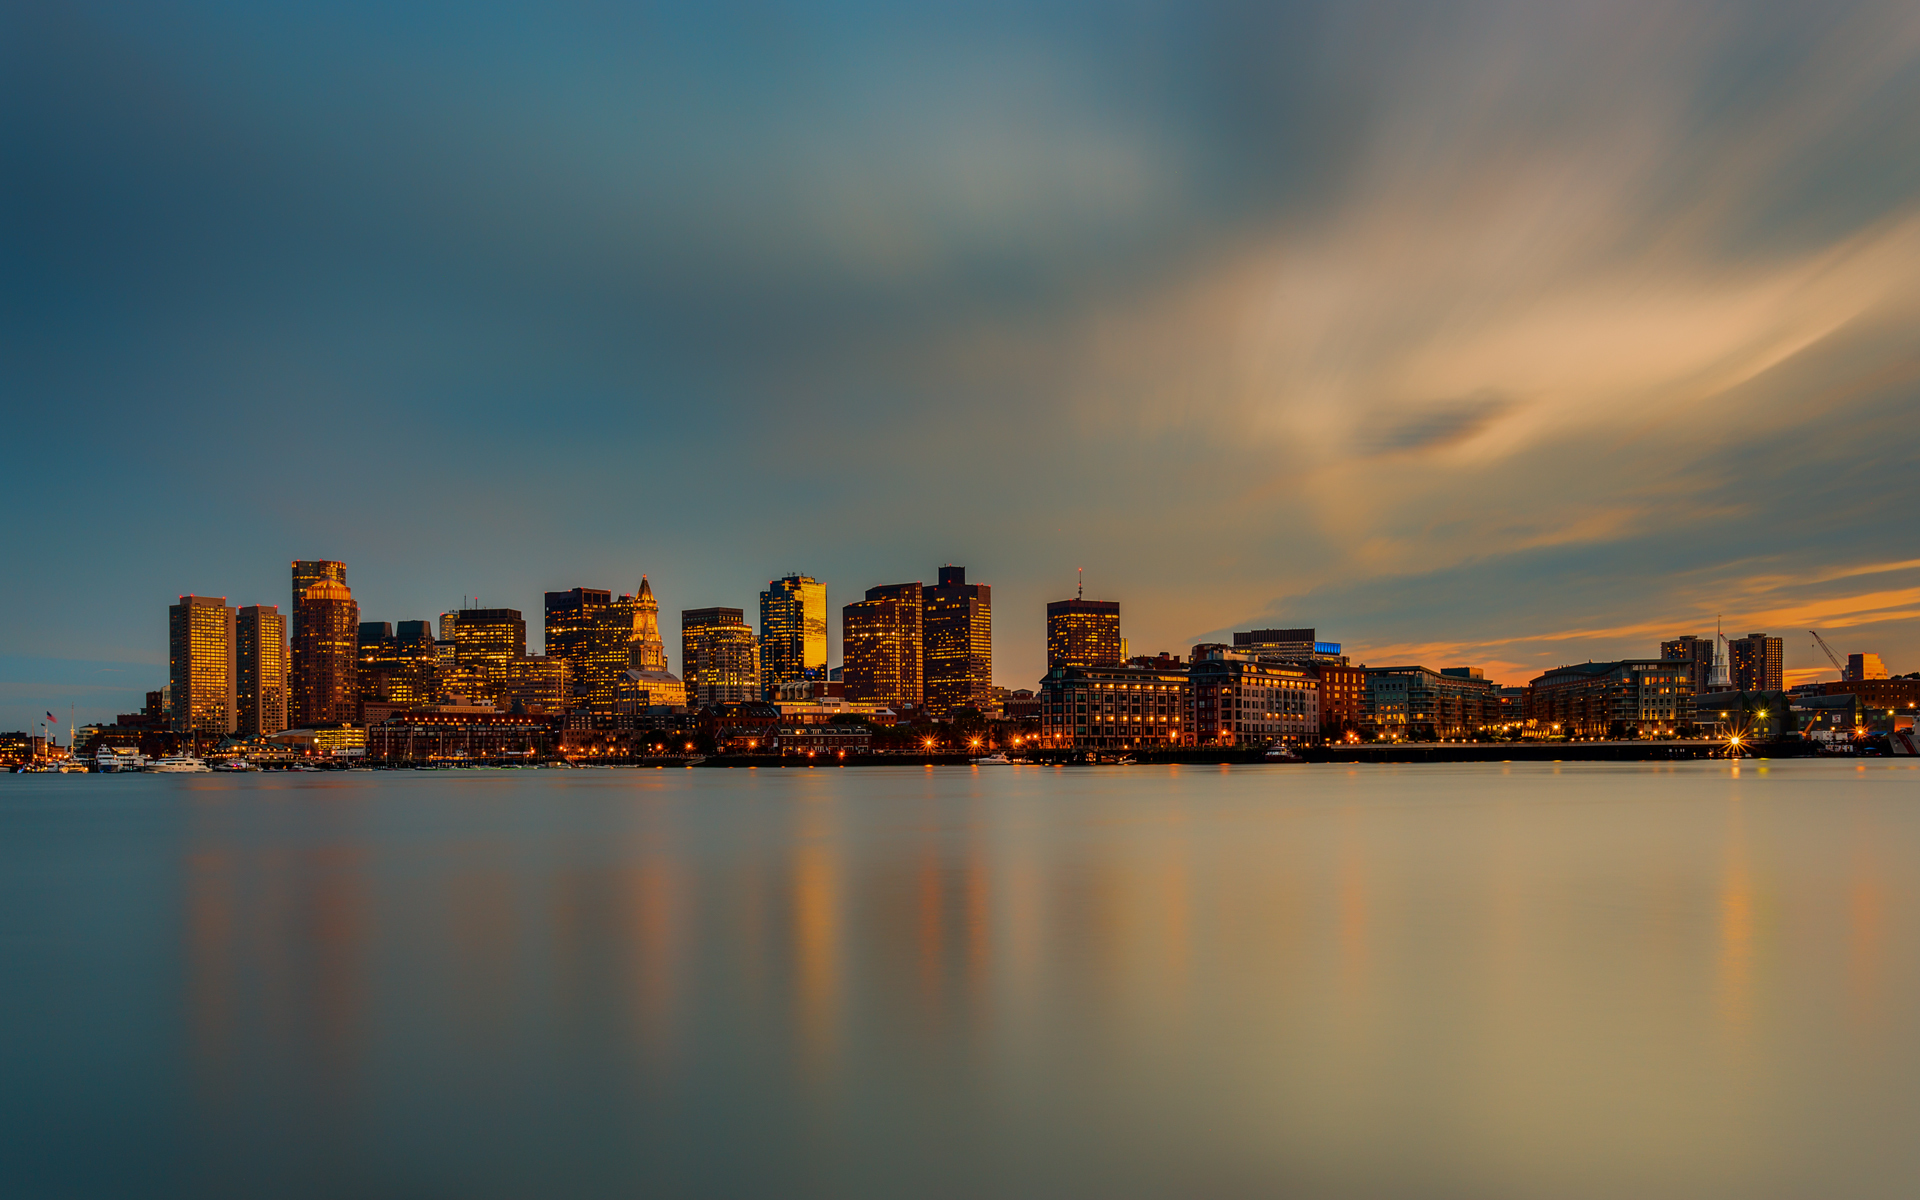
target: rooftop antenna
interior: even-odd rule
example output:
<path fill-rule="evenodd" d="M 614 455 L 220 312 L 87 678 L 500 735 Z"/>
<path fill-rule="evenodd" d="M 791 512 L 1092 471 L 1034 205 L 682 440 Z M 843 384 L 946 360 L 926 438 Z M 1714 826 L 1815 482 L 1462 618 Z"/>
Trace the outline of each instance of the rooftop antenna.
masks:
<path fill-rule="evenodd" d="M 1078 581 L 1076 593 L 1076 599 L 1084 599 L 1084 568 L 1077 568 Z"/>

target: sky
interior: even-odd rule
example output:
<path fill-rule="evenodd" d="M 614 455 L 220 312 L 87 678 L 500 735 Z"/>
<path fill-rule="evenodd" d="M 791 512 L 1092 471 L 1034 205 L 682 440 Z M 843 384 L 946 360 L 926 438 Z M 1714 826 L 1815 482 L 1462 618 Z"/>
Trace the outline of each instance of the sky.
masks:
<path fill-rule="evenodd" d="M 1312 626 L 1369 664 L 1475 665 L 1513 685 L 1564 662 L 1656 654 L 1659 639 L 1714 630 L 1782 635 L 1790 678 L 1836 677 L 1807 634 L 1920 671 L 1920 7 L 1904 2 L 1505 2 L 919 5 L 21 3 L 0 7 L 0 372 L 9 537 L 0 592 L 0 730 L 127 710 L 166 679 L 166 606 L 185 592 L 287 606 L 291 559 L 341 558 L 366 620 L 428 619 L 470 597 L 537 616 L 545 589 L 655 586 L 674 670 L 681 608 L 756 605 L 768 579 L 801 570 L 827 582 L 832 608 L 954 562 L 993 588 L 996 682 L 1031 687 L 1044 669 L 1044 602 L 1073 594 L 1119 601 L 1133 652 L 1174 651 L 1248 627 Z"/>

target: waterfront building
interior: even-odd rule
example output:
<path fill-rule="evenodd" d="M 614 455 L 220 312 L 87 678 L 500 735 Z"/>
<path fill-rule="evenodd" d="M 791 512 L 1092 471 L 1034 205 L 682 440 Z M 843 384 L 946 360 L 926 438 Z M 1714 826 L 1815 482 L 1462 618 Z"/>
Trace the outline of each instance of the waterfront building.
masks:
<path fill-rule="evenodd" d="M 1125 660 L 1124 641 L 1120 634 L 1120 604 L 1110 601 L 1092 601 L 1077 598 L 1052 602 L 1046 605 L 1048 668 L 1071 666 L 1115 666 Z"/>
<path fill-rule="evenodd" d="M 991 586 L 966 583 L 965 568 L 948 565 L 939 569 L 938 584 L 922 588 L 924 703 L 935 717 L 949 716 L 955 708 L 972 707 L 984 715 L 992 713 L 992 675 Z"/>
<path fill-rule="evenodd" d="M 1301 741 L 1318 740 L 1321 728 L 1319 676 L 1311 666 L 1280 662 L 1216 646 L 1194 657 L 1188 669 L 1193 705 L 1192 732 L 1196 745 L 1263 746 L 1274 740 Z"/>
<path fill-rule="evenodd" d="M 1874 653 L 1849 653 L 1846 666 L 1843 671 L 1843 680 L 1849 682 L 1884 680 L 1889 678 L 1889 672 L 1878 654 Z"/>
<path fill-rule="evenodd" d="M 169 682 L 172 704 L 172 728 L 183 735 L 224 737 L 236 728 L 236 612 L 221 598 L 186 595 L 169 608 Z"/>
<path fill-rule="evenodd" d="M 1781 691 L 1784 687 L 1783 642 L 1781 638 L 1755 633 L 1743 638 L 1729 640 L 1732 691 Z"/>
<path fill-rule="evenodd" d="M 1366 727 L 1368 720 L 1367 677 L 1365 667 L 1350 665 L 1343 657 L 1312 660 L 1308 665 L 1319 680 L 1320 734 L 1327 739 L 1337 739 L 1349 733 L 1357 734 Z"/>
<path fill-rule="evenodd" d="M 586 707 L 584 690 L 586 675 L 581 662 L 589 646 L 594 617 L 612 603 L 612 593 L 606 590 L 577 587 L 568 590 L 544 593 L 543 645 L 545 657 L 569 660 L 573 687 L 577 690 L 571 706 L 578 708 Z"/>
<path fill-rule="evenodd" d="M 356 721 L 359 695 L 357 653 L 358 606 L 346 584 L 323 576 L 303 593 L 297 605 L 291 669 L 291 724 L 303 727 Z"/>
<path fill-rule="evenodd" d="M 1864 707 L 1908 713 L 1920 709 L 1920 678 L 1899 678 L 1869 679 L 1857 681 L 1828 682 L 1821 686 L 1825 695 L 1855 695 Z"/>
<path fill-rule="evenodd" d="M 808 677 L 808 672 L 818 672 L 818 677 L 825 679 L 828 665 L 827 596 L 825 585 L 807 576 L 797 574 L 772 581 L 760 595 L 759 654 L 762 698 L 770 698 L 779 683 Z"/>
<path fill-rule="evenodd" d="M 274 606 L 247 606 L 238 610 L 235 629 L 237 710 L 235 732 L 243 738 L 275 733 L 289 725 L 290 648 L 286 630 L 287 618 Z"/>
<path fill-rule="evenodd" d="M 1328 661 L 1344 663 L 1340 643 L 1319 641 L 1315 628 L 1265 629 L 1234 632 L 1232 651 L 1258 657 L 1269 661 L 1310 662 Z"/>
<path fill-rule="evenodd" d="M 1671 735 L 1677 727 L 1695 722 L 1695 701 L 1686 662 L 1662 659 L 1570 664 L 1545 673 L 1529 682 L 1526 701 L 1528 734 L 1538 737 L 1615 738 Z"/>
<path fill-rule="evenodd" d="M 1660 643 L 1660 658 L 1686 663 L 1692 695 L 1699 696 L 1710 692 L 1717 645 L 1715 638 L 1701 635 L 1685 635 Z"/>
<path fill-rule="evenodd" d="M 686 706 L 696 709 L 710 705 L 744 703 L 762 698 L 757 640 L 741 609 L 722 607 L 682 610 L 681 622 L 683 650 L 682 671 Z"/>
<path fill-rule="evenodd" d="M 553 750 L 555 738 L 548 722 L 540 716 L 504 713 L 488 708 L 437 706 L 394 715 L 369 727 L 366 732 L 366 757 L 379 762 L 446 763 L 492 760 L 536 758 Z"/>
<path fill-rule="evenodd" d="M 1050 668 L 1040 684 L 1040 745 L 1046 749 L 1117 753 L 1192 745 L 1193 694 L 1187 670 L 1176 668 L 1164 669 L 1115 665 L 1107 666 L 1067 666 Z"/>
<path fill-rule="evenodd" d="M 307 590 L 317 583 L 327 581 L 347 586 L 346 569 L 344 562 L 332 560 L 296 560 L 291 563 L 291 577 L 292 585 L 288 632 L 290 643 L 297 638 L 298 615 L 300 603 Z"/>
<path fill-rule="evenodd" d="M 363 717 L 370 722 L 369 706 L 404 709 L 435 702 L 441 694 L 441 673 L 438 648 L 432 634 L 432 624 L 426 621 L 402 621 L 396 627 L 386 622 L 361 622 L 358 627 L 358 685 Z"/>
<path fill-rule="evenodd" d="M 846 695 L 851 699 L 875 701 L 898 706 L 921 706 L 924 696 L 923 585 L 917 582 L 868 588 L 864 600 L 843 606 L 842 677 Z"/>
<path fill-rule="evenodd" d="M 1390 740 L 1434 740 L 1470 737 L 1500 723 L 1499 686 L 1485 679 L 1480 668 L 1458 667 L 1438 671 L 1418 665 L 1364 668 L 1367 691 L 1367 723 L 1374 732 Z"/>
<path fill-rule="evenodd" d="M 454 659 L 459 672 L 477 687 L 477 694 L 496 700 L 505 694 L 514 663 L 526 656 L 526 625 L 520 610 L 501 608 L 464 608 L 458 612 L 453 629 Z"/>

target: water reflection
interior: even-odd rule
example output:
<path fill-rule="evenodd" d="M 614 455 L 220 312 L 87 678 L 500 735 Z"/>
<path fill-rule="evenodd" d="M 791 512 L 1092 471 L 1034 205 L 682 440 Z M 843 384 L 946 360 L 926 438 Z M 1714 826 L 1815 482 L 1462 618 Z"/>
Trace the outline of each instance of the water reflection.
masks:
<path fill-rule="evenodd" d="M 32 893 L 5 908 L 9 945 L 113 946 L 117 1022 L 81 1021 L 70 971 L 17 968 L 6 995 L 50 1016 L 16 1074 L 40 1096 L 128 1085 L 89 1074 L 97 1040 L 185 1111 L 191 1135 L 175 1194 L 575 1194 L 1602 1195 L 1905 1194 L 1920 1168 L 1904 1131 L 1920 1112 L 1920 1034 L 1903 1017 L 1920 1003 L 1920 831 L 1915 772 L 1822 765 L 1532 768 L 1498 769 L 710 772 L 369 778 L 321 787 L 220 780 L 187 791 L 163 779 L 125 781 L 120 879 L 94 910 Z M 91 879 L 90 845 L 53 819 L 0 839 L 20 880 Z M 87 1110 L 78 1099 L 19 1116 L 15 1142 Z M 173 1023 L 178 1067 L 141 1056 L 138 1036 Z M 178 943 L 125 941 L 135 912 L 171 923 Z"/>

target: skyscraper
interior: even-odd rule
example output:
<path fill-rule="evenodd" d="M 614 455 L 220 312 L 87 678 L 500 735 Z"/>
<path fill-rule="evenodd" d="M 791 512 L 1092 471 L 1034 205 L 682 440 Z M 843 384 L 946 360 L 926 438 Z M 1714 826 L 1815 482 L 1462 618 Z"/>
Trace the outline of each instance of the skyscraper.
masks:
<path fill-rule="evenodd" d="M 843 606 L 843 679 L 848 700 L 878 700 L 893 705 L 921 705 L 924 701 L 924 670 L 923 585 L 916 582 L 868 588 L 864 600 Z"/>
<path fill-rule="evenodd" d="M 236 726 L 236 611 L 226 605 L 225 599 L 187 595 L 169 608 L 169 681 L 174 731 L 191 735 L 221 737 L 233 732 Z"/>
<path fill-rule="evenodd" d="M 1843 671 L 1843 682 L 1861 682 L 1873 680 L 1883 680 L 1889 678 L 1889 673 L 1883 661 L 1877 653 L 1849 653 L 1847 660 L 1847 664 Z"/>
<path fill-rule="evenodd" d="M 1047 649 L 1049 670 L 1058 667 L 1107 667 L 1120 665 L 1124 660 L 1120 632 L 1120 607 L 1117 602 L 1095 601 L 1075 598 L 1048 603 L 1047 608 Z"/>
<path fill-rule="evenodd" d="M 992 709 L 992 651 L 990 585 L 966 584 L 964 567 L 941 567 L 938 584 L 923 588 L 924 693 L 926 706 L 936 715 L 948 715 L 955 707 L 972 706 L 984 713 Z"/>
<path fill-rule="evenodd" d="M 250 606 L 239 609 L 236 622 L 237 733 L 247 737 L 280 732 L 288 727 L 290 660 L 290 649 L 286 631 L 287 618 L 273 606 Z"/>
<path fill-rule="evenodd" d="M 808 677 L 808 672 L 818 672 L 818 678 L 825 680 L 828 661 L 827 600 L 826 587 L 810 577 L 795 574 L 772 582 L 760 595 L 761 624 L 759 636 L 762 698 L 771 698 L 779 684 Z"/>
<path fill-rule="evenodd" d="M 743 611 L 736 608 L 712 607 L 682 611 L 681 622 L 683 652 L 682 673 L 687 706 L 697 708 L 721 704 L 758 701 L 762 694 L 759 677 L 757 644 L 753 629 L 745 623 Z"/>
<path fill-rule="evenodd" d="M 292 591 L 288 632 L 290 640 L 297 639 L 298 612 L 301 601 L 307 590 L 315 584 L 324 580 L 331 581 L 345 586 L 347 582 L 345 563 L 332 560 L 296 560 L 291 563 Z"/>
<path fill-rule="evenodd" d="M 415 707 L 432 703 L 439 697 L 439 663 L 430 621 L 400 621 L 397 634 L 393 625 L 383 622 L 361 622 L 358 627 L 358 685 L 362 705 L 371 702 Z"/>
<path fill-rule="evenodd" d="M 1784 688 L 1783 642 L 1781 638 L 1755 633 L 1744 638 L 1729 640 L 1729 646 L 1732 686 L 1737 691 L 1778 691 Z"/>
<path fill-rule="evenodd" d="M 658 603 L 644 574 L 637 593 L 620 597 L 594 613 L 583 652 L 577 652 L 572 662 L 573 670 L 584 677 L 574 688 L 576 695 L 584 695 L 586 708 L 599 713 L 621 712 L 637 705 L 680 705 L 684 696 L 684 685 L 667 671 L 667 660 L 658 625 Z"/>
<path fill-rule="evenodd" d="M 356 720 L 358 703 L 357 649 L 358 606 L 346 584 L 324 577 L 305 590 L 296 607 L 297 619 L 293 642 L 292 669 L 292 722 L 301 727 L 332 723 L 351 723 Z"/>
<path fill-rule="evenodd" d="M 504 694 L 515 662 L 526 655 L 526 626 L 520 610 L 500 608 L 463 608 L 458 612 L 452 635 L 456 667 L 466 686 L 489 699 L 496 699 Z"/>
<path fill-rule="evenodd" d="M 577 587 L 565 591 L 547 592 L 544 596 L 544 653 L 548 658 L 569 660 L 575 707 L 585 707 L 586 683 L 583 667 L 595 615 L 611 604 L 613 595 L 607 590 Z"/>

